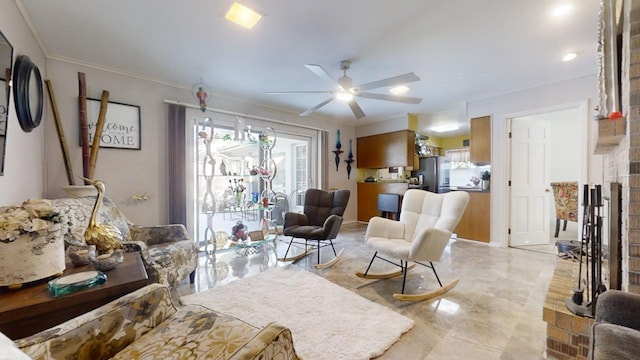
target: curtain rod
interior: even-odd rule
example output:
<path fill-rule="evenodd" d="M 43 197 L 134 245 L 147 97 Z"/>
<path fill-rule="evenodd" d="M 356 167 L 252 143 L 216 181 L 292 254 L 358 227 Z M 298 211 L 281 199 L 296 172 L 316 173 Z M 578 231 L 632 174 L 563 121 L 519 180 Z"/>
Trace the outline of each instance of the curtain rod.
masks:
<path fill-rule="evenodd" d="M 296 126 L 309 129 L 321 131 L 329 131 L 325 128 L 313 127 L 313 126 L 295 123 L 264 117 L 246 114 L 225 110 L 207 107 L 206 110 L 219 113 L 235 116 L 239 116 L 253 119 L 276 123 L 293 126 Z M 164 103 L 168 104 L 181 105 L 189 108 L 201 110 L 199 105 L 182 102 L 174 100 L 165 99 Z"/>

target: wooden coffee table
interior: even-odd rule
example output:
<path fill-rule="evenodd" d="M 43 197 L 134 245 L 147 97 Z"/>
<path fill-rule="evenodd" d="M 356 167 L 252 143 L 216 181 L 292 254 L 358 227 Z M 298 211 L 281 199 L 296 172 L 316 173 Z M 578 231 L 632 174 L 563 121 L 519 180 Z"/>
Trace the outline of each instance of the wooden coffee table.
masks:
<path fill-rule="evenodd" d="M 14 340 L 32 335 L 40 331 L 50 328 L 96 308 L 144 286 L 148 284 L 148 276 L 138 252 L 124 253 L 124 261 L 115 269 L 105 272 L 108 281 L 100 285 L 80 290 L 71 294 L 56 298 L 49 292 L 46 281 L 17 290 L 0 289 L 0 332 Z M 68 266 L 63 275 L 94 270 L 92 265 L 78 267 Z"/>

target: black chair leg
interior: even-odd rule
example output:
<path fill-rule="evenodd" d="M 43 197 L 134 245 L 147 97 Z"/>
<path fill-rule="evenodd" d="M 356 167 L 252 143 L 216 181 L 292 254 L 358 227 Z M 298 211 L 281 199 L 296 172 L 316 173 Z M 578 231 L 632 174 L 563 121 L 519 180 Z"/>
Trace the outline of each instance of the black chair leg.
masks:
<path fill-rule="evenodd" d="M 318 240 L 317 241 L 317 264 L 320 264 L 320 242 L 322 241 Z"/>
<path fill-rule="evenodd" d="M 190 285 L 191 283 L 192 285 L 195 281 L 196 270 L 195 270 L 189 274 Z"/>
<path fill-rule="evenodd" d="M 556 225 L 554 237 L 557 238 L 558 238 L 560 226 L 560 219 L 556 219 Z"/>
<path fill-rule="evenodd" d="M 284 259 L 286 259 L 292 243 L 293 241 L 293 236 L 292 239 L 291 239 L 286 251 L 284 257 Z"/>
<path fill-rule="evenodd" d="M 567 225 L 567 220 L 564 220 L 563 231 L 566 231 Z"/>
<path fill-rule="evenodd" d="M 337 256 L 337 253 L 335 249 L 334 245 L 331 239 L 329 240 L 334 253 L 334 256 Z"/>
<path fill-rule="evenodd" d="M 432 262 L 430 260 L 430 266 L 433 271 L 436 278 L 440 286 L 441 288 L 442 286 L 442 284 L 439 278 L 434 266 Z"/>
<path fill-rule="evenodd" d="M 375 252 L 366 270 L 364 274 L 366 276 L 369 270 L 372 265 L 372 264 L 376 257 L 377 253 L 378 252 Z"/>
<path fill-rule="evenodd" d="M 408 261 L 406 261 L 400 260 L 400 267 L 401 265 L 403 275 L 402 288 L 401 294 L 404 294 L 406 280 L 406 276 L 408 271 L 407 267 Z"/>

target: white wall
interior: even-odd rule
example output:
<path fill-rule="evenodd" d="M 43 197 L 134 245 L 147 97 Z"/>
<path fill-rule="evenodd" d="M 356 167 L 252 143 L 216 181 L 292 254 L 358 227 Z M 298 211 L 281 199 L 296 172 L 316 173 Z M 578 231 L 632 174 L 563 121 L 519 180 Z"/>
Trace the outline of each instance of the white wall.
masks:
<path fill-rule="evenodd" d="M 470 118 L 492 115 L 491 133 L 492 139 L 491 150 L 492 154 L 491 217 L 491 244 L 499 246 L 507 246 L 508 214 L 508 205 L 509 193 L 507 185 L 508 177 L 507 169 L 508 145 L 508 136 L 507 119 L 517 114 L 539 109 L 554 110 L 560 110 L 570 104 L 575 105 L 579 102 L 588 101 L 588 114 L 581 119 L 581 126 L 585 128 L 586 137 L 580 140 L 587 143 L 587 182 L 602 183 L 603 179 L 602 162 L 602 156 L 593 154 L 594 150 L 597 123 L 593 119 L 594 114 L 593 108 L 597 102 L 597 81 L 595 74 L 574 79 L 532 88 L 498 96 L 469 102 L 468 107 Z"/>
<path fill-rule="evenodd" d="M 408 114 L 404 114 L 399 116 L 380 122 L 371 123 L 357 126 L 355 132 L 355 137 L 362 137 L 404 130 L 410 129 L 409 122 L 409 118 Z"/>
<path fill-rule="evenodd" d="M 49 76 L 55 89 L 58 106 L 76 174 L 81 174 L 82 166 L 77 109 L 78 83 L 76 74 L 80 71 L 86 74 L 88 97 L 99 98 L 103 89 L 110 91 L 110 100 L 141 106 L 141 150 L 131 150 L 100 148 L 94 177 L 107 181 L 107 194 L 127 216 L 133 222 L 146 225 L 166 223 L 168 216 L 167 205 L 167 175 L 170 170 L 167 166 L 167 106 L 163 100 L 170 99 L 190 104 L 195 103 L 190 91 L 117 73 L 56 60 L 48 59 Z M 301 118 L 297 115 L 213 95 L 209 98 L 208 107 L 259 117 L 282 120 L 292 124 L 309 124 L 329 131 L 329 144 L 335 144 L 335 131 L 339 126 L 343 144 L 354 137 L 354 128 L 311 117 Z M 47 196 L 52 198 L 66 196 L 61 187 L 67 184 L 62 156 L 54 124 L 48 124 L 46 131 Z M 345 165 L 341 167 L 339 173 L 335 174 L 335 165 L 325 157 L 328 169 L 333 171 L 329 179 L 328 188 L 346 188 L 352 190 L 352 198 L 345 214 L 345 221 L 352 221 L 356 219 L 355 179 L 347 180 Z M 130 201 L 131 194 L 149 193 L 152 199 L 142 202 Z M 272 126 L 277 130 L 277 124 Z"/>
<path fill-rule="evenodd" d="M 583 139 L 575 135 L 579 129 L 581 120 L 579 111 L 576 108 L 543 114 L 542 116 L 549 120 L 551 126 L 550 149 L 551 154 L 550 171 L 550 182 L 571 181 L 580 181 L 580 164 L 581 162 L 579 150 Z"/>
<path fill-rule="evenodd" d="M 44 125 L 49 121 L 47 108 L 40 126 L 28 133 L 23 132 L 18 122 L 12 92 L 10 97 L 9 116 L 7 127 L 5 167 L 4 176 L 0 176 L 0 206 L 21 203 L 28 198 L 38 198 L 43 196 L 44 182 Z M 0 30 L 14 48 L 14 60 L 21 54 L 27 55 L 39 67 L 42 77 L 46 78 L 45 56 L 25 22 L 14 1 L 4 0 L 0 3 Z"/>

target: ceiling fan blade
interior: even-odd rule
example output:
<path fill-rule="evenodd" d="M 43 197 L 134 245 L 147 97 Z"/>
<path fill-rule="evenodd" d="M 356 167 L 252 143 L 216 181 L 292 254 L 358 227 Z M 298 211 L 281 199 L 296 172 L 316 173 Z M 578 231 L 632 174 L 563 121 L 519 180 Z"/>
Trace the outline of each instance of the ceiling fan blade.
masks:
<path fill-rule="evenodd" d="M 321 78 L 335 86 L 337 85 L 341 90 L 345 90 L 339 84 L 337 80 L 331 77 L 320 65 L 312 64 L 305 64 L 305 67 Z"/>
<path fill-rule="evenodd" d="M 267 92 L 264 94 L 270 95 L 289 94 L 306 94 L 325 93 L 329 94 L 333 92 L 332 91 L 328 91 L 324 90 L 326 91 L 289 91 L 271 92 Z"/>
<path fill-rule="evenodd" d="M 419 81 L 420 79 L 415 73 L 411 72 L 406 74 L 379 80 L 367 83 L 353 87 L 359 91 L 373 89 L 381 87 L 392 86 L 403 84 L 411 82 Z"/>
<path fill-rule="evenodd" d="M 332 95 L 331 97 L 315 106 L 307 110 L 299 115 L 300 116 L 306 116 L 316 111 L 322 107 L 326 105 L 333 100 L 334 100 L 334 97 Z"/>
<path fill-rule="evenodd" d="M 360 97 L 373 99 L 404 103 L 413 104 L 418 104 L 423 100 L 420 98 L 404 96 L 399 96 L 383 94 L 371 93 L 359 93 L 355 95 Z"/>
<path fill-rule="evenodd" d="M 363 111 L 360 107 L 356 102 L 355 100 L 352 100 L 348 102 L 348 103 L 352 111 L 358 120 L 359 119 L 365 117 L 365 115 Z"/>

